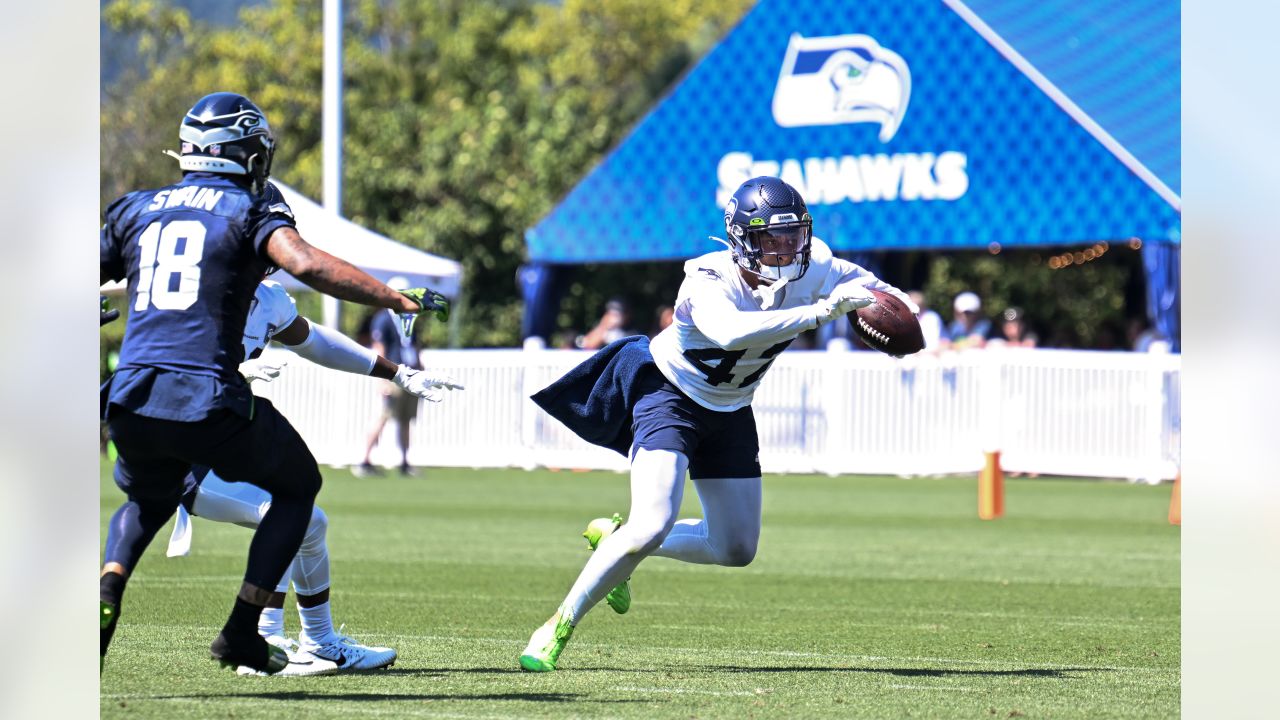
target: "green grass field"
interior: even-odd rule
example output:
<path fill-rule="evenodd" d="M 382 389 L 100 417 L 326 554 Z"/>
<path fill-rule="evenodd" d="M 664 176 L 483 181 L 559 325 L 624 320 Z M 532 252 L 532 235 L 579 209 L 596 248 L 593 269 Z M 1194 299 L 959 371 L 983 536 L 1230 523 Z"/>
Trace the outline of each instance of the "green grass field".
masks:
<path fill-rule="evenodd" d="M 804 717 L 913 718 L 1167 718 L 1179 714 L 1179 531 L 1165 521 L 1170 488 L 1056 478 L 1007 481 L 1006 518 L 989 523 L 976 519 L 976 480 L 795 476 L 766 478 L 764 533 L 756 561 L 747 568 L 711 568 L 652 558 L 633 579 L 635 603 L 628 616 L 615 616 L 603 603 L 581 623 L 555 674 L 519 673 L 516 658 L 530 634 L 554 610 L 587 557 L 581 530 L 590 518 L 626 508 L 626 479 L 619 474 L 439 469 L 411 478 L 356 479 L 345 471 L 327 470 L 320 503 L 330 515 L 334 618 L 358 639 L 397 647 L 401 659 L 388 671 L 317 678 L 241 678 L 209 661 L 207 647 L 228 613 L 243 570 L 249 530 L 197 520 L 192 556 L 167 560 L 161 534 L 134 575 L 101 686 L 101 717 L 210 718 Z M 102 527 L 122 497 L 102 467 Z M 291 601 L 285 614 L 291 635 L 298 631 Z M 689 488 L 685 511 L 697 514 L 696 494 Z"/>

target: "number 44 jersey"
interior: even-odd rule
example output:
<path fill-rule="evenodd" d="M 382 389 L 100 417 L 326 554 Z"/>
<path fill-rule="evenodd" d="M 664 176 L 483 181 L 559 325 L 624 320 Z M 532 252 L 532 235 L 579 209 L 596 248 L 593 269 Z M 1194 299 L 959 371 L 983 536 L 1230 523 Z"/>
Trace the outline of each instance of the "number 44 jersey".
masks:
<path fill-rule="evenodd" d="M 128 325 L 107 401 L 142 415 L 174 420 L 199 420 L 217 408 L 228 408 L 247 416 L 251 411 L 252 396 L 236 368 L 244 358 L 242 340 L 251 301 L 270 264 L 263 251 L 266 240 L 278 228 L 295 225 L 290 209 L 273 184 L 260 196 L 225 176 L 191 172 L 177 185 L 127 194 L 108 207 L 99 245 L 102 277 L 128 280 Z"/>
<path fill-rule="evenodd" d="M 685 277 L 678 294 L 672 323 L 651 341 L 651 352 L 659 369 L 668 380 L 697 403 L 711 410 L 729 412 L 750 404 L 757 385 L 774 360 L 802 332 L 818 327 L 817 309 L 812 304 L 829 295 L 836 286 L 851 279 L 904 298 L 905 294 L 853 263 L 833 256 L 825 242 L 813 237 L 810 266 L 802 278 L 788 283 L 776 292 L 750 289 L 728 249 L 707 254 L 685 262 Z"/>

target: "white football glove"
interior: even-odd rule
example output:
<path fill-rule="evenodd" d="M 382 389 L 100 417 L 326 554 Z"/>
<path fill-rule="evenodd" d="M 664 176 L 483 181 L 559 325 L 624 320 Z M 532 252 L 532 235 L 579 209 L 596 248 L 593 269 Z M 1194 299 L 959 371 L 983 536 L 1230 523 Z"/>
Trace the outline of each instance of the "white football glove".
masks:
<path fill-rule="evenodd" d="M 837 286 L 832 291 L 828 297 L 815 303 L 817 318 L 820 323 L 828 322 L 855 310 L 875 303 L 875 297 L 869 289 L 857 281 L 850 281 Z"/>
<path fill-rule="evenodd" d="M 284 358 L 273 360 L 260 358 L 244 361 L 239 367 L 239 371 L 248 382 L 259 381 L 268 383 L 277 378 L 288 361 Z"/>
<path fill-rule="evenodd" d="M 443 400 L 444 391 L 465 389 L 463 385 L 447 375 L 437 373 L 429 374 L 425 371 L 413 369 L 401 364 L 392 382 L 407 392 L 430 402 L 439 402 Z"/>

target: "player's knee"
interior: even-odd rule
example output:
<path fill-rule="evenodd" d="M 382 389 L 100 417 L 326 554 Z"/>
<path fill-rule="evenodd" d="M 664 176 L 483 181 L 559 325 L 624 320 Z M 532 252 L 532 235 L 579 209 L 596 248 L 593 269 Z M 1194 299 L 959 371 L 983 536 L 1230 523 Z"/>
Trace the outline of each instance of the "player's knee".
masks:
<path fill-rule="evenodd" d="M 757 550 L 757 546 L 755 542 L 740 541 L 731 544 L 726 548 L 723 557 L 723 565 L 733 567 L 743 567 L 749 565 L 754 559 Z"/>
<path fill-rule="evenodd" d="M 622 527 L 627 530 L 627 537 L 630 542 L 629 553 L 647 555 L 657 550 L 670 532 L 674 524 L 674 519 L 659 519 L 638 522 L 634 519 Z"/>
<path fill-rule="evenodd" d="M 318 494 L 321 489 L 323 482 L 322 477 L 317 466 L 313 463 L 304 477 L 303 484 L 303 491 L 307 497 L 314 499 Z"/>
<path fill-rule="evenodd" d="M 307 529 L 304 543 L 323 543 L 327 532 L 327 527 L 328 521 L 326 513 L 318 506 L 314 506 L 310 522 Z"/>

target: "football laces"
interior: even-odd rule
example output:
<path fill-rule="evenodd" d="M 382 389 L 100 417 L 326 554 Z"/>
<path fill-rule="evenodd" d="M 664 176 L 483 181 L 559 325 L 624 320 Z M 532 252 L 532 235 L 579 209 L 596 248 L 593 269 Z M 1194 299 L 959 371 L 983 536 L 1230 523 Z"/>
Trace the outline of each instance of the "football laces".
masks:
<path fill-rule="evenodd" d="M 887 335 L 872 328 L 860 315 L 857 319 L 858 326 L 864 333 L 882 345 L 886 345 L 889 339 Z"/>

